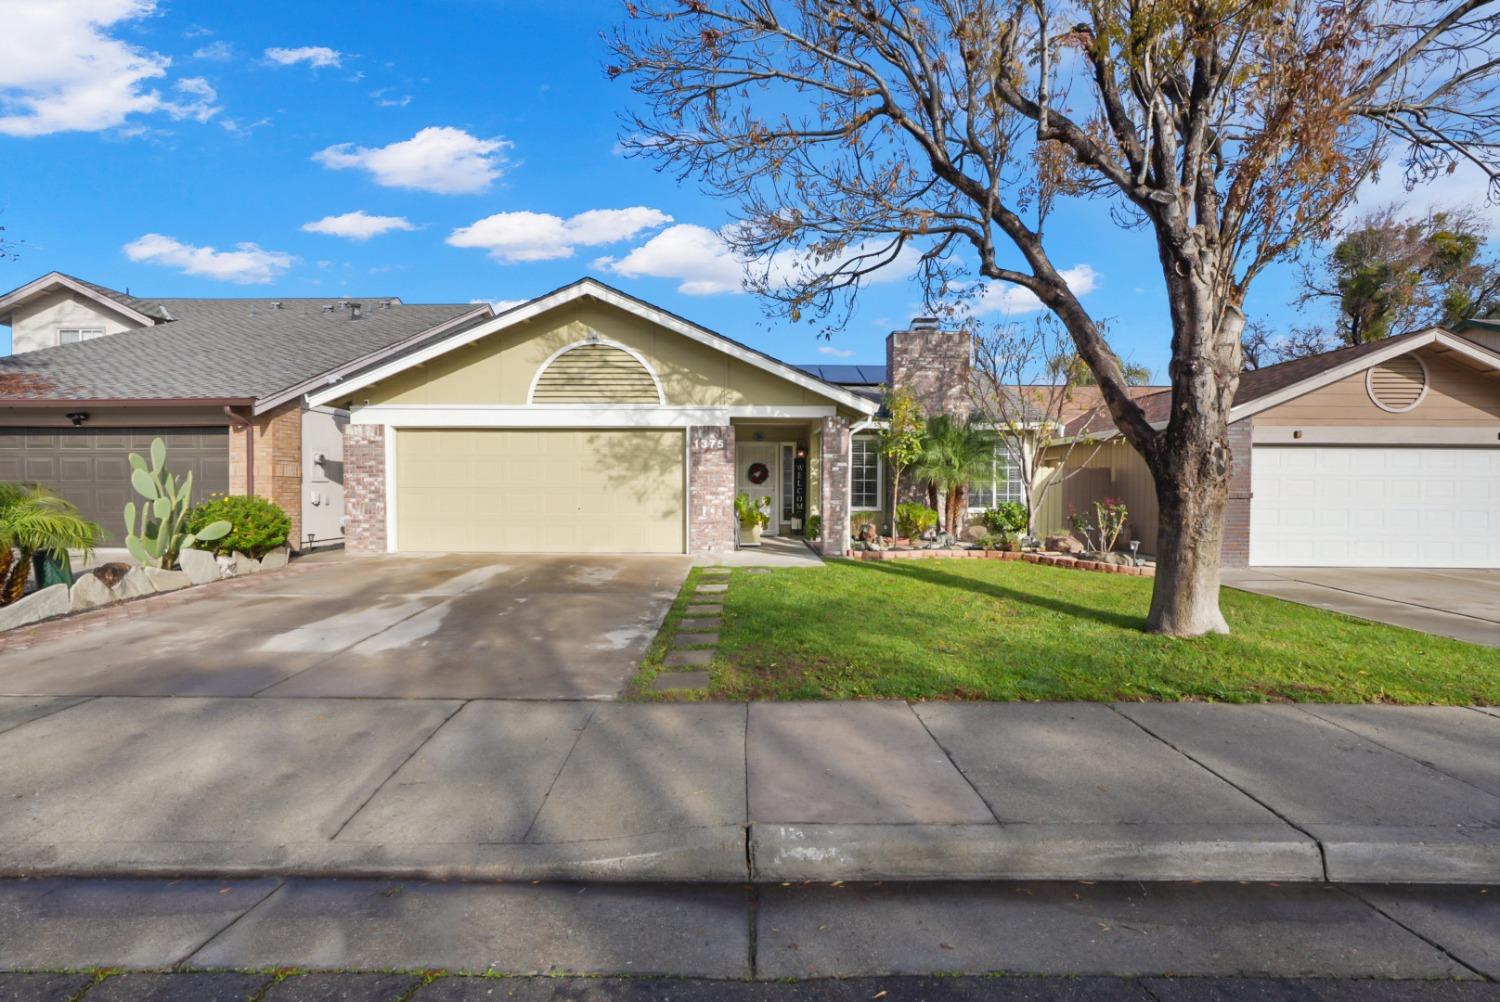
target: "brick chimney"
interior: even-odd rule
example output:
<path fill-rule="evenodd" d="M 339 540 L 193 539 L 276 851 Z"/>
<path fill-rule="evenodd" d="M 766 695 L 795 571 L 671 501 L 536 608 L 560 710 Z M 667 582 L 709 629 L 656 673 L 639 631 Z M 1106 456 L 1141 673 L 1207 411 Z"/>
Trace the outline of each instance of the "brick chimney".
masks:
<path fill-rule="evenodd" d="M 972 348 L 970 335 L 964 332 L 942 330 L 934 317 L 914 318 L 907 330 L 891 332 L 886 339 L 887 382 L 893 388 L 904 388 L 913 393 L 928 417 L 946 413 L 961 419 L 968 418 L 973 410 L 969 395 Z"/>

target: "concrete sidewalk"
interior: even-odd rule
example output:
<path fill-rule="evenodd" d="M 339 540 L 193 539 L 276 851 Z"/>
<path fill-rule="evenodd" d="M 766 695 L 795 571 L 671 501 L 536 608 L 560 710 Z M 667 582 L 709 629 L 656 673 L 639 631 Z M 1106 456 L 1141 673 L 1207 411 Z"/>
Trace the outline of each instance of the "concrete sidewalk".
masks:
<path fill-rule="evenodd" d="M 0 698 L 0 876 L 359 876 L 384 878 L 736 882 L 863 880 L 1204 880 L 1483 883 L 1500 874 L 1500 715 L 1493 710 L 1332 705 L 823 703 L 779 704 L 607 704 L 573 701 L 96 697 Z"/>

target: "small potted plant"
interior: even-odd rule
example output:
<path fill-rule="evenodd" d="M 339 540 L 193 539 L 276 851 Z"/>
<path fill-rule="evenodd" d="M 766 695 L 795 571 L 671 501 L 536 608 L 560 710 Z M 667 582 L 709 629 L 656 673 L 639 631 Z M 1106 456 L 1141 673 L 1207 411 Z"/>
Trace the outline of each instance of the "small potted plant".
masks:
<path fill-rule="evenodd" d="M 767 510 L 771 500 L 769 496 L 765 496 L 757 504 L 747 493 L 741 492 L 735 498 L 735 510 L 741 528 L 740 541 L 743 546 L 760 546 L 764 529 L 769 523 L 769 514 Z"/>

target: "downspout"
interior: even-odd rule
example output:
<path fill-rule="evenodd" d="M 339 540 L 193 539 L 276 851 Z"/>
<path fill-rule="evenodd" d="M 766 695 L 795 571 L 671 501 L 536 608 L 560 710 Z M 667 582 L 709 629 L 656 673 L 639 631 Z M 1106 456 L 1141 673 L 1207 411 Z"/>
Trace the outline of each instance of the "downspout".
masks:
<path fill-rule="evenodd" d="M 245 453 L 246 471 L 246 495 L 255 495 L 254 468 L 254 454 L 255 446 L 252 422 L 246 418 L 237 414 L 231 406 L 225 406 L 223 410 L 231 425 L 236 430 L 244 429 L 246 436 L 246 449 Z"/>

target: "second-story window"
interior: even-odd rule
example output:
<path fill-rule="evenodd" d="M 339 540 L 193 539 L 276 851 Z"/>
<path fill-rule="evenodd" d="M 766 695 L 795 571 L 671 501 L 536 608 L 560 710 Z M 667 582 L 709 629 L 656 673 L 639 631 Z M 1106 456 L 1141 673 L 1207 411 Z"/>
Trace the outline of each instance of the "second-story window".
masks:
<path fill-rule="evenodd" d="M 58 328 L 58 344 L 68 344 L 103 336 L 104 332 L 103 328 Z"/>

